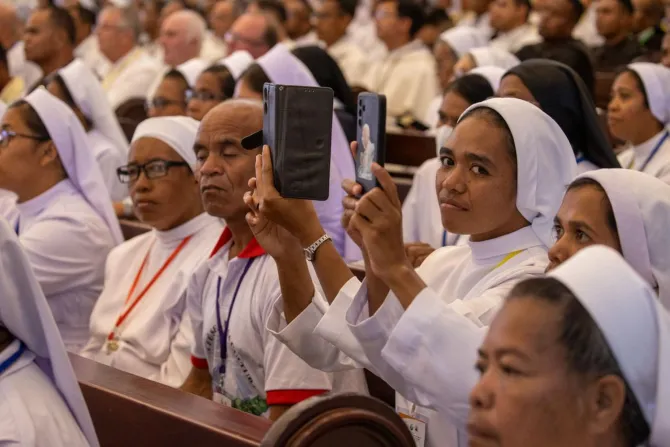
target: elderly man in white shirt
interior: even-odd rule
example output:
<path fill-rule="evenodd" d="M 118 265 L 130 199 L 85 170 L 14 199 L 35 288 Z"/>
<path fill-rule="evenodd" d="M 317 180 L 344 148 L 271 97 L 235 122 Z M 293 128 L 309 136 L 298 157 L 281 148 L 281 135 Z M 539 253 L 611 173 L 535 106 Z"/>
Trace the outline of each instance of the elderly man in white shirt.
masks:
<path fill-rule="evenodd" d="M 489 46 L 513 53 L 519 50 L 524 46 L 537 43 L 542 40 L 537 31 L 536 27 L 529 22 L 528 19 L 531 9 L 531 5 L 529 0 L 494 0 L 491 4 L 489 9 L 490 23 L 497 36 L 489 42 Z"/>
<path fill-rule="evenodd" d="M 0 45 L 5 48 L 10 77 L 17 77 L 23 80 L 24 87 L 32 86 L 40 79 L 42 74 L 40 68 L 33 63 L 26 60 L 24 48 L 24 43 L 21 39 L 21 33 L 22 25 L 16 11 L 16 6 L 4 2 L 0 4 Z"/>
<path fill-rule="evenodd" d="M 100 51 L 111 63 L 106 72 L 100 73 L 102 80 L 102 86 L 106 93 L 110 104 L 113 110 L 128 100 L 135 98 L 145 98 L 149 89 L 162 69 L 160 63 L 146 53 L 138 44 L 138 40 L 141 30 L 140 20 L 136 10 L 131 7 L 124 7 L 108 6 L 100 13 L 96 30 Z"/>
<path fill-rule="evenodd" d="M 90 328 L 91 336 L 81 355 L 134 374 L 172 386 L 180 386 L 190 371 L 190 350 L 194 338 L 183 294 L 195 268 L 206 259 L 223 228 L 221 220 L 204 213 L 197 183 L 194 178 L 196 159 L 193 147 L 199 123 L 195 119 L 184 117 L 150 118 L 139 125 L 134 135 L 127 165 L 118 169 L 119 177 L 128 184 L 136 215 L 140 221 L 151 226 L 152 231 L 127 241 L 114 249 L 107 259 L 104 289 L 91 315 Z"/>
<path fill-rule="evenodd" d="M 106 71 L 109 62 L 99 50 L 97 38 L 94 31 L 96 23 L 96 16 L 98 12 L 98 7 L 94 0 L 60 0 L 55 2 L 57 5 L 65 7 L 73 18 L 76 29 L 76 47 L 74 50 L 74 55 L 86 63 L 90 68 L 96 72 Z"/>

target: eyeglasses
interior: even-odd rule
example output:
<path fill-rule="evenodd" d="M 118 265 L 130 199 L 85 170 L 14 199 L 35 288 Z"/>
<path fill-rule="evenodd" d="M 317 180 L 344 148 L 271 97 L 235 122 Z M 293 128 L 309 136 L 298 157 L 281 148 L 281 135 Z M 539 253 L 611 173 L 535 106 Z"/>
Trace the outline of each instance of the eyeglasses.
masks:
<path fill-rule="evenodd" d="M 126 184 L 134 182 L 138 180 L 142 171 L 148 179 L 153 179 L 163 177 L 167 175 L 168 171 L 171 167 L 185 166 L 189 166 L 189 164 L 185 162 L 181 162 L 158 159 L 153 159 L 144 164 L 139 164 L 133 163 L 117 168 L 117 176 L 120 182 Z"/>
<path fill-rule="evenodd" d="M 173 100 L 168 99 L 163 97 L 155 97 L 151 99 L 147 99 L 145 106 L 147 111 L 152 108 L 161 109 L 170 105 L 174 105 L 185 106 L 184 102 Z M 190 91 L 186 91 L 186 96 L 188 97 Z"/>
<path fill-rule="evenodd" d="M 30 139 L 38 141 L 48 141 L 49 138 L 40 136 L 17 133 L 10 130 L 4 129 L 0 131 L 0 147 L 7 147 L 12 138 L 18 137 Z"/>
<path fill-rule="evenodd" d="M 224 95 L 217 95 L 213 93 L 206 91 L 198 91 L 188 90 L 186 96 L 187 102 L 188 102 L 194 99 L 202 101 L 222 101 L 226 99 Z"/>
<path fill-rule="evenodd" d="M 255 46 L 262 46 L 267 44 L 261 40 L 255 40 L 244 37 L 236 33 L 229 32 L 225 34 L 224 39 L 226 43 L 230 44 L 235 42 L 239 42 L 245 45 L 254 47 Z"/>

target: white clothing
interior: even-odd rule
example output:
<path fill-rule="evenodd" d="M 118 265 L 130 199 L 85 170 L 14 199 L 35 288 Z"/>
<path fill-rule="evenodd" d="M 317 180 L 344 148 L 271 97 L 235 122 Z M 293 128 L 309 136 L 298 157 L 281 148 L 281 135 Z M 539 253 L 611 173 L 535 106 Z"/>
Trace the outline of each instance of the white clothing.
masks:
<path fill-rule="evenodd" d="M 149 118 L 145 120 L 137 127 L 133 136 L 132 143 L 134 143 L 140 139 L 145 137 L 156 138 L 168 144 L 189 166 L 192 172 L 195 173 L 197 161 L 193 147 L 200 122 L 190 117 L 176 116 Z"/>
<path fill-rule="evenodd" d="M 306 34 L 294 40 L 294 47 L 306 46 L 319 45 L 319 40 L 315 31 L 311 30 Z"/>
<path fill-rule="evenodd" d="M 151 231 L 127 241 L 114 249 L 107 259 L 104 288 L 92 312 L 90 322 L 90 339 L 80 354 L 97 361 L 127 372 L 175 387 L 180 386 L 190 371 L 190 351 L 193 341 L 192 326 L 187 314 L 184 293 L 194 270 L 207 257 L 223 227 L 220 220 L 206 214 L 202 214 L 170 231 Z M 107 339 L 118 318 L 139 295 L 180 244 L 187 237 L 191 238 L 153 285 L 132 312 L 116 334 L 118 339 L 118 351 L 109 351 L 106 345 Z M 130 301 L 126 301 L 133 282 L 146 257 L 146 264 Z"/>
<path fill-rule="evenodd" d="M 106 92 L 109 103 L 114 111 L 122 104 L 132 98 L 146 98 L 150 87 L 161 71 L 162 65 L 158 61 L 147 54 L 143 49 L 135 48 L 130 52 L 113 64 L 102 79 L 102 84 L 103 88 Z"/>
<path fill-rule="evenodd" d="M 16 206 L 16 202 L 17 196 L 12 192 L 4 189 L 0 189 L 0 217 L 4 218 L 10 226 L 10 227 L 14 228 L 18 220 L 18 210 Z"/>
<path fill-rule="evenodd" d="M 419 41 L 414 41 L 389 53 L 385 59 L 372 65 L 363 80 L 363 85 L 367 90 L 386 95 L 387 103 L 387 116 L 396 117 L 410 112 L 414 117 L 424 117 L 430 103 L 439 92 L 435 74 L 436 70 L 435 61 L 430 51 Z"/>
<path fill-rule="evenodd" d="M 19 77 L 23 79 L 25 88 L 27 90 L 33 87 L 43 76 L 42 70 L 35 63 L 26 60 L 25 51 L 25 46 L 23 41 L 18 41 L 6 52 L 10 77 Z"/>
<path fill-rule="evenodd" d="M 627 65 L 627 68 L 637 73 L 641 80 L 649 102 L 649 108 L 653 116 L 666 126 L 670 126 L 670 68 L 658 64 L 646 62 L 638 62 Z"/>
<path fill-rule="evenodd" d="M 212 63 L 226 56 L 228 51 L 225 43 L 220 40 L 210 31 L 206 31 L 202 44 L 199 56 L 202 59 Z"/>
<path fill-rule="evenodd" d="M 484 77 L 491 87 L 495 96 L 502 78 L 507 70 L 496 66 L 488 66 L 478 66 L 469 71 L 468 74 L 475 74 Z"/>
<path fill-rule="evenodd" d="M 593 48 L 601 46 L 605 43 L 605 39 L 598 33 L 596 26 L 596 12 L 597 2 L 593 1 L 586 10 L 573 30 L 572 37 L 581 41 L 588 47 Z"/>
<path fill-rule="evenodd" d="M 525 46 L 535 44 L 541 42 L 542 38 L 538 33 L 537 28 L 529 23 L 526 23 L 510 31 L 498 33 L 497 37 L 490 41 L 489 46 L 493 48 L 499 49 L 513 53 L 518 51 Z"/>
<path fill-rule="evenodd" d="M 20 213 L 19 228 L 19 239 L 30 262 L 33 271 L 46 297 L 66 347 L 76 353 L 88 339 L 88 324 L 92 309 L 103 287 L 105 262 L 107 255 L 114 246 L 115 242 L 105 222 L 77 190 L 70 180 L 64 180 L 44 193 L 28 201 L 16 205 Z"/>
<path fill-rule="evenodd" d="M 378 38 L 374 20 L 351 29 L 351 24 L 348 32 L 353 42 L 355 42 L 367 57 L 368 64 L 370 64 L 382 61 L 387 56 L 388 51 L 384 43 Z"/>
<path fill-rule="evenodd" d="M 74 56 L 83 61 L 94 73 L 101 73 L 106 71 L 111 64 L 109 60 L 100 52 L 97 37 L 93 32 L 81 42 L 74 50 Z"/>
<path fill-rule="evenodd" d="M 218 64 L 226 67 L 237 82 L 244 71 L 255 61 L 251 54 L 244 50 L 238 50 L 217 62 Z"/>
<path fill-rule="evenodd" d="M 213 256 L 196 271 L 188 288 L 188 307 L 193 324 L 195 343 L 192 354 L 195 367 L 208 367 L 213 380 L 213 391 L 223 394 L 234 408 L 266 416 L 268 405 L 293 405 L 308 396 L 331 390 L 337 392 L 352 391 L 363 392 L 367 389 L 361 371 L 338 374 L 328 374 L 311 368 L 265 330 L 269 318 L 273 317 L 273 303 L 282 298 L 276 266 L 273 259 L 265 254 L 256 241 L 252 240 L 235 258 L 229 260 L 232 233 L 226 228 L 217 244 Z M 225 373 L 220 373 L 221 359 L 221 346 L 217 320 L 218 311 L 222 328 L 231 321 L 227 339 Z M 274 316 L 278 325 L 284 319 Z M 217 310 L 217 299 L 221 307 Z"/>
<path fill-rule="evenodd" d="M 128 196 L 128 186 L 119 181 L 116 170 L 127 163 L 127 155 L 125 158 L 116 148 L 114 143 L 96 129 L 92 129 L 87 134 L 90 149 L 94 155 L 97 162 L 112 201 L 119 201 Z"/>
<path fill-rule="evenodd" d="M 436 95 L 433 99 L 429 104 L 422 122 L 431 129 L 436 129 L 439 123 L 439 111 L 441 107 L 443 100 L 443 95 Z"/>
<path fill-rule="evenodd" d="M 336 62 L 342 71 L 348 84 L 352 86 L 360 85 L 364 77 L 369 60 L 357 44 L 347 36 L 345 36 L 326 49 L 327 51 Z"/>
<path fill-rule="evenodd" d="M 507 70 L 519 64 L 520 60 L 513 54 L 509 52 L 498 48 L 488 47 L 479 47 L 471 50 L 469 52 L 478 67 L 492 66 Z"/>
<path fill-rule="evenodd" d="M 478 17 L 472 12 L 468 10 L 461 18 L 458 22 L 456 26 L 468 26 L 473 27 L 478 30 L 489 39 L 490 39 L 493 34 L 493 30 L 490 25 L 490 20 L 489 13 L 487 12 Z"/>
<path fill-rule="evenodd" d="M 578 175 L 581 174 L 592 171 L 600 169 L 600 168 L 591 162 L 587 160 L 578 158 L 577 163 L 577 171 L 576 171 Z"/>
<path fill-rule="evenodd" d="M 460 58 L 469 52 L 471 49 L 486 46 L 488 42 L 488 35 L 486 35 L 479 30 L 470 26 L 459 26 L 447 30 L 440 34 L 439 39 L 447 44 L 454 53 L 456 58 Z"/>
<path fill-rule="evenodd" d="M 206 60 L 198 58 L 193 58 L 175 67 L 171 67 L 163 65 L 158 75 L 154 80 L 148 91 L 149 93 L 147 97 L 152 98 L 163 80 L 164 76 L 173 68 L 181 73 L 184 77 L 187 83 L 188 87 L 193 88 L 198 77 L 211 63 Z"/>
<path fill-rule="evenodd" d="M 662 131 L 647 141 L 637 146 L 632 146 L 622 152 L 618 155 L 618 159 L 622 167 L 631 169 L 640 170 L 648 159 L 668 130 L 664 128 Z M 643 171 L 670 184 L 670 137 L 667 137 L 656 153 L 647 164 Z"/>

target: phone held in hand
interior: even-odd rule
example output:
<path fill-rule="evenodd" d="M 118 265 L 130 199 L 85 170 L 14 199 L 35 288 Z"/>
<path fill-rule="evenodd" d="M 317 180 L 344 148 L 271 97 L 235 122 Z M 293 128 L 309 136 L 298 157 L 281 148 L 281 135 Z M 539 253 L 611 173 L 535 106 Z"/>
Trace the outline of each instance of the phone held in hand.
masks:
<path fill-rule="evenodd" d="M 324 201 L 329 198 L 329 185 L 331 153 L 331 143 L 333 112 L 333 90 L 329 88 L 280 85 L 265 83 L 263 91 L 264 112 L 263 129 L 263 144 L 270 146 L 273 165 L 274 185 L 283 198 L 291 198 Z"/>
<path fill-rule="evenodd" d="M 375 162 L 382 166 L 384 165 L 385 157 L 386 119 L 386 96 L 373 93 L 361 93 L 358 97 L 357 128 L 357 151 L 355 159 L 356 177 L 356 182 L 361 185 L 365 193 L 376 187 L 380 186 L 371 170 L 372 163 Z"/>

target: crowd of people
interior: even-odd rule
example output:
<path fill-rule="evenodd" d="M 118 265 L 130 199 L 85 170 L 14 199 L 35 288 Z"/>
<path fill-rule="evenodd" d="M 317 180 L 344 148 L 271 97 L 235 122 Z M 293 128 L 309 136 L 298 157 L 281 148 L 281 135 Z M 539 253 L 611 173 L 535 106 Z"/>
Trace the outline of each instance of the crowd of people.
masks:
<path fill-rule="evenodd" d="M 0 2 L 0 397 L 0 445 L 91 446 L 100 445 L 67 352 L 275 421 L 291 406 L 318 394 L 345 392 L 367 394 L 366 368 L 395 390 L 396 412 L 409 424 L 418 447 L 511 446 L 670 446 L 670 37 L 670 1 L 658 0 L 437 0 L 427 4 L 416 0 L 18 0 Z M 270 147 L 249 148 L 244 139 L 262 129 L 264 83 L 330 88 L 334 92 L 328 200 L 284 199 L 275 188 Z M 400 197 L 391 168 L 372 163 L 371 171 L 380 186 L 364 193 L 356 181 L 357 94 L 364 91 L 385 95 L 388 131 L 435 138 L 435 156 L 414 169 L 408 196 Z M 150 230 L 125 241 L 119 219 L 134 219 Z M 602 79 L 611 79 L 610 100 L 599 108 L 594 101 Z M 127 111 L 140 104 L 145 115 L 129 134 Z M 362 282 L 351 271 L 355 263 L 366 270 Z"/>

